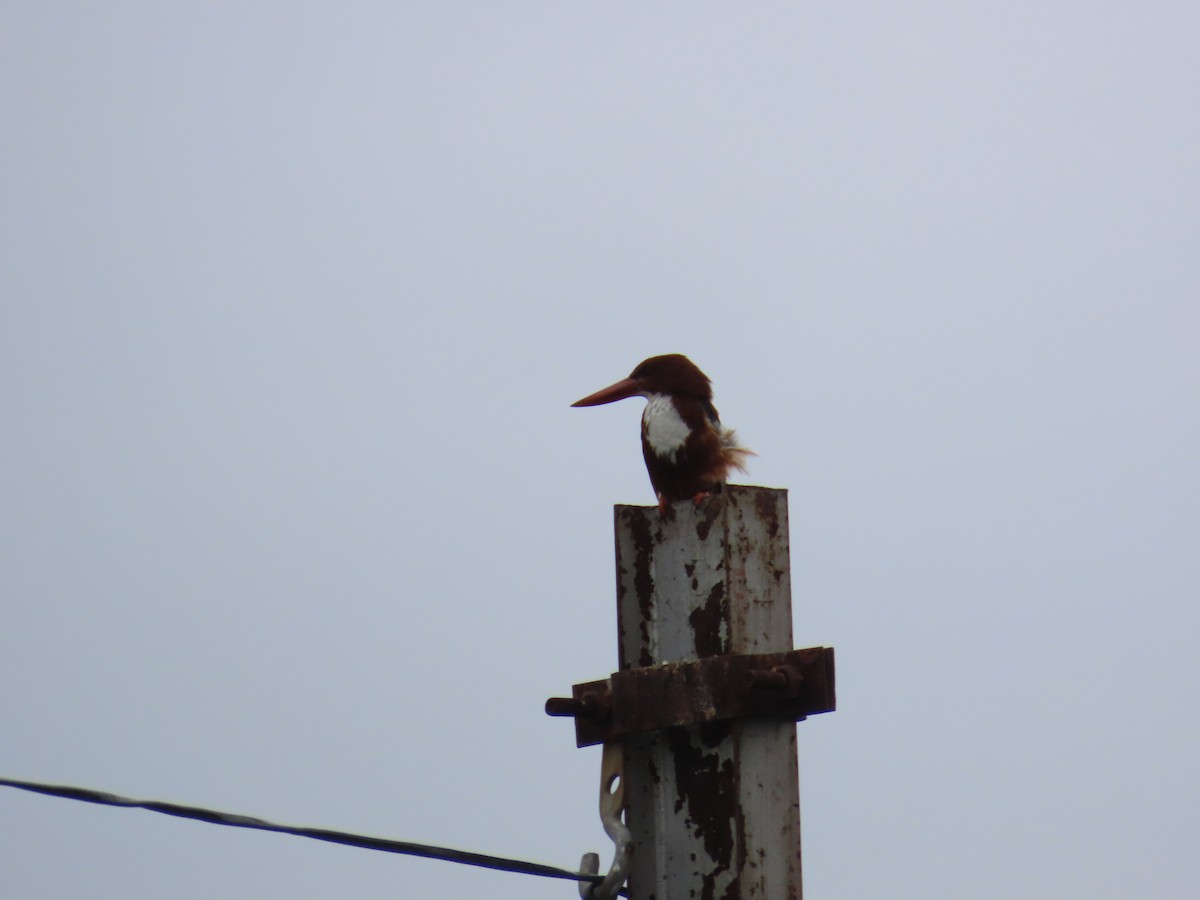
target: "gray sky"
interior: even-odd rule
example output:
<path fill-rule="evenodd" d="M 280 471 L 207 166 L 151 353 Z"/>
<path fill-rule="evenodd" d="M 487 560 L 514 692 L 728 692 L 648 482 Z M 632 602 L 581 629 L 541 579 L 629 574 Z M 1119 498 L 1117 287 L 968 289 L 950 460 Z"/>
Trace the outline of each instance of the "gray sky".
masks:
<path fill-rule="evenodd" d="M 637 445 L 639 403 L 568 409 L 651 354 L 685 351 L 714 379 L 721 414 L 759 454 L 747 481 L 790 489 L 796 644 L 836 646 L 840 711 L 800 725 L 805 894 L 814 899 L 1183 897 L 1194 891 L 1200 756 L 1195 699 L 1200 691 L 1200 421 L 1199 416 L 1200 7 L 1193 3 L 521 4 L 514 3 L 6 3 L 1 26 L 0 523 L 0 773 L 573 866 L 585 850 L 611 851 L 595 812 L 600 752 L 574 749 L 570 724 L 542 715 L 543 699 L 616 667 L 611 504 L 653 502 Z M 574 886 L 2 791 L 0 895 L 15 898 L 567 898 Z"/>

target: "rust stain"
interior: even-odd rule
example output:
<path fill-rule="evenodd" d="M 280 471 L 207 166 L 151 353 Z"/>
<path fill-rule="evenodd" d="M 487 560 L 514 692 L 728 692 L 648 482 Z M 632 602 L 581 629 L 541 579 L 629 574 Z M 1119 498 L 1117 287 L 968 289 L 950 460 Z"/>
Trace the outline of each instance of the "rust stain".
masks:
<path fill-rule="evenodd" d="M 725 501 L 723 497 L 714 495 L 706 500 L 702 505 L 699 511 L 701 515 L 696 522 L 696 534 L 702 542 L 707 540 L 710 531 L 724 509 Z"/>
<path fill-rule="evenodd" d="M 735 849 L 736 857 L 736 868 L 739 882 L 744 874 L 748 881 L 746 888 L 747 895 L 753 896 L 755 892 L 756 880 L 760 892 L 759 896 L 765 897 L 764 885 L 761 876 L 761 867 L 748 867 L 748 844 L 746 834 L 746 815 L 737 815 L 735 819 L 736 837 Z M 735 771 L 743 773 L 743 762 L 741 756 L 741 743 L 733 743 L 734 765 Z M 760 863 L 764 855 L 761 848 L 756 848 Z M 732 723 L 730 727 L 732 733 Z"/>
<path fill-rule="evenodd" d="M 708 748 L 715 748 L 732 735 L 733 725 L 732 721 L 715 721 L 717 722 L 704 723 L 698 726 L 699 737 L 703 745 Z"/>
<path fill-rule="evenodd" d="M 654 664 L 650 626 L 653 619 L 653 605 L 654 589 L 653 564 L 655 541 L 648 515 L 644 511 L 630 512 L 627 520 L 635 551 L 634 560 L 634 585 L 641 615 L 640 619 L 641 639 L 638 666 L 650 666 Z"/>
<path fill-rule="evenodd" d="M 692 629 L 698 658 L 723 655 L 729 652 L 728 631 L 723 635 L 722 626 L 727 620 L 725 581 L 719 581 L 712 587 L 704 604 L 693 611 L 689 616 L 689 623 Z"/>
<path fill-rule="evenodd" d="M 765 490 L 755 491 L 754 500 L 758 518 L 767 528 L 769 537 L 773 539 L 778 535 L 780 528 L 777 505 L 774 499 L 774 492 Z"/>
<path fill-rule="evenodd" d="M 737 877 L 718 894 L 718 882 L 722 875 L 733 870 L 734 835 L 737 807 L 735 770 L 732 759 L 723 758 L 719 751 L 711 752 L 694 745 L 692 729 L 672 728 L 665 733 L 673 757 L 677 794 L 675 808 L 677 813 L 686 809 L 688 823 L 694 835 L 702 841 L 705 853 L 711 865 L 700 864 L 700 897 L 704 900 L 737 900 L 739 886 Z"/>

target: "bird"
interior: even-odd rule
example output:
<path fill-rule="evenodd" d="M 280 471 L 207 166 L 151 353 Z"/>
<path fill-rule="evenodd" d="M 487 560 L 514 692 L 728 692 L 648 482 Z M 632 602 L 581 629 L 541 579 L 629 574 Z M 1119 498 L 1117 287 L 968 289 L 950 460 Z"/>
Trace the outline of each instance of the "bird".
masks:
<path fill-rule="evenodd" d="M 628 377 L 573 403 L 572 407 L 591 407 L 637 396 L 648 400 L 642 414 L 641 436 L 644 459 L 661 516 L 667 517 L 672 502 L 691 498 L 697 506 L 708 496 L 719 491 L 732 470 L 746 471 L 746 459 L 755 453 L 739 445 L 736 433 L 722 425 L 712 401 L 711 381 L 692 361 L 682 354 L 667 354 L 648 358 L 635 367 Z"/>

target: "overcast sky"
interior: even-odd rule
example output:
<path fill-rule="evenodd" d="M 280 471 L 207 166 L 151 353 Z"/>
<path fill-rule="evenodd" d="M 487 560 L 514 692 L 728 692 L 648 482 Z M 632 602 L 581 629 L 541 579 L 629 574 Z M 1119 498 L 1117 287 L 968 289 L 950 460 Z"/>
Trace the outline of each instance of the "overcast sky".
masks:
<path fill-rule="evenodd" d="M 686 352 L 713 378 L 721 416 L 759 454 L 746 481 L 789 489 L 797 646 L 836 646 L 839 711 L 799 725 L 806 898 L 1180 898 L 1194 893 L 1200 785 L 1200 472 L 1200 63 L 1200 7 L 1191 2 L 713 4 L 117 2 L 5 3 L 0 18 L 0 776 L 63 783 L 571 866 L 589 849 L 612 856 L 595 811 L 600 750 L 575 750 L 570 723 L 543 716 L 543 700 L 616 668 L 612 504 L 653 502 L 638 446 L 639 400 L 583 411 L 568 406 L 656 353 Z M 0 895 L 9 898 L 569 898 L 575 886 L 0 790 Z"/>

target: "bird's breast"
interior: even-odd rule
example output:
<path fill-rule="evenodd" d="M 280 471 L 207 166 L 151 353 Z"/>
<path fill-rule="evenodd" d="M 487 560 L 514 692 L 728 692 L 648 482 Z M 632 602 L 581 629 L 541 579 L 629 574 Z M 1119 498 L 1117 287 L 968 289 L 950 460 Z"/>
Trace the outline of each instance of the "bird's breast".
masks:
<path fill-rule="evenodd" d="M 660 394 L 650 394 L 643 415 L 643 435 L 648 446 L 656 456 L 673 462 L 691 434 L 691 429 L 678 410 L 671 396 Z"/>

